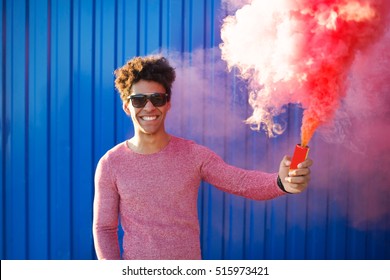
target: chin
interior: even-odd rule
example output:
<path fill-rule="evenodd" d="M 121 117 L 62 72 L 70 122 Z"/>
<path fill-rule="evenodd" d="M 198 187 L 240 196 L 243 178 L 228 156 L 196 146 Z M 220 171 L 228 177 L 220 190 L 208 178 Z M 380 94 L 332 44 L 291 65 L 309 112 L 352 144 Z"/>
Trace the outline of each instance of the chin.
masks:
<path fill-rule="evenodd" d="M 160 131 L 156 130 L 140 129 L 139 132 L 140 130 L 141 134 L 150 135 L 154 135 L 158 134 L 158 132 Z"/>

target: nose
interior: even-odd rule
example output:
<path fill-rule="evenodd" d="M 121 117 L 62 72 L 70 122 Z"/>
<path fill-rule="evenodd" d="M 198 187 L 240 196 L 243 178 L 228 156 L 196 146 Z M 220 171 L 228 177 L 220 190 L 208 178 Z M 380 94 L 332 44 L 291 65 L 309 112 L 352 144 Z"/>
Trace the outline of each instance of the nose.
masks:
<path fill-rule="evenodd" d="M 144 110 L 151 111 L 155 109 L 155 107 L 150 100 L 147 100 L 147 102 L 144 107 Z"/>

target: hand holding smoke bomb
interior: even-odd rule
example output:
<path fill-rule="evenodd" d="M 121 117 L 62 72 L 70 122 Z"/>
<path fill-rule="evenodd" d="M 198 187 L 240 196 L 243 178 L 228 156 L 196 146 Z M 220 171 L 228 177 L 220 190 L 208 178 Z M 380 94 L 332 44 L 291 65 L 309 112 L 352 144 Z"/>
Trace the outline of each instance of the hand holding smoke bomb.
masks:
<path fill-rule="evenodd" d="M 311 159 L 307 158 L 308 151 L 308 147 L 302 147 L 299 145 L 297 145 L 293 158 L 286 156 L 281 161 L 278 174 L 280 182 L 277 183 L 282 185 L 284 190 L 289 193 L 299 193 L 305 190 L 309 184 L 310 178 L 310 168 L 314 162 Z"/>

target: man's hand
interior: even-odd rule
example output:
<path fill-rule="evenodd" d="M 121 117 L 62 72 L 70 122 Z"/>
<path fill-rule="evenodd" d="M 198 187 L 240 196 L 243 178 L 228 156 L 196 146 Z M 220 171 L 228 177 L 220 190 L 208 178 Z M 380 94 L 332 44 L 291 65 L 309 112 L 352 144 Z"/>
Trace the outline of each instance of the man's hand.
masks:
<path fill-rule="evenodd" d="M 279 173 L 278 173 L 285 190 L 290 193 L 299 193 L 306 189 L 310 180 L 310 171 L 309 167 L 314 163 L 311 159 L 307 159 L 303 162 L 298 165 L 298 169 L 293 170 L 289 170 L 291 162 L 291 158 L 289 156 L 285 156 L 282 160 L 280 164 Z"/>

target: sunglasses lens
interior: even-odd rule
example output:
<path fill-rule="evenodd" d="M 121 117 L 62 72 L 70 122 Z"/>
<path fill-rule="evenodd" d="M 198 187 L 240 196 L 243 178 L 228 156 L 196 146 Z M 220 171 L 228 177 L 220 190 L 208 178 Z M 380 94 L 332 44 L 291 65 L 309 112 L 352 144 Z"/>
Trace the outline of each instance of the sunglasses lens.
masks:
<path fill-rule="evenodd" d="M 155 93 L 150 96 L 150 100 L 155 107 L 159 107 L 165 105 L 167 100 L 165 94 L 161 94 Z"/>
<path fill-rule="evenodd" d="M 135 95 L 130 97 L 133 107 L 137 108 L 141 108 L 145 106 L 147 101 L 147 100 L 146 96 L 142 95 Z"/>

